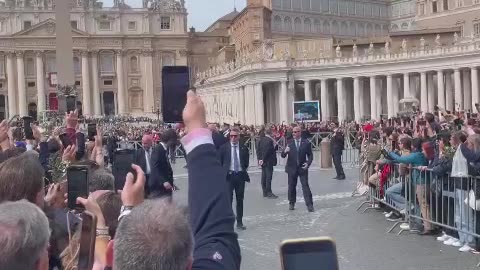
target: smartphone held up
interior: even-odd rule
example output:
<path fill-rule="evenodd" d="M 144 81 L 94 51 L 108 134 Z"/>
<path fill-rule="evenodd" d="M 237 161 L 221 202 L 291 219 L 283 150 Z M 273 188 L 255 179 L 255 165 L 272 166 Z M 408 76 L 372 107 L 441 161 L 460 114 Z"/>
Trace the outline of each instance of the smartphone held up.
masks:
<path fill-rule="evenodd" d="M 67 205 L 70 210 L 84 210 L 83 205 L 77 203 L 77 198 L 81 197 L 86 199 L 89 195 L 89 180 L 88 182 L 89 175 L 89 171 L 88 166 L 71 166 L 67 168 L 67 188 L 68 192 L 67 201 Z"/>
<path fill-rule="evenodd" d="M 287 240 L 282 243 L 280 247 L 281 260 L 282 270 L 308 270 L 312 269 L 319 270 L 338 270 L 339 268 L 335 242 L 330 238 L 322 237 L 320 238 L 311 238 Z"/>

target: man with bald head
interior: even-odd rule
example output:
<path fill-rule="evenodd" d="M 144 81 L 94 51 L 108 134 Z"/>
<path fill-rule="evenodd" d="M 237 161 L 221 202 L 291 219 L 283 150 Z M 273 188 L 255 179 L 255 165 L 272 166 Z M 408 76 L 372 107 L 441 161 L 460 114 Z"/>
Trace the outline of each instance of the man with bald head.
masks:
<path fill-rule="evenodd" d="M 142 148 L 137 150 L 136 157 L 136 164 L 141 167 L 143 171 L 144 171 L 146 176 L 145 195 L 145 196 L 149 195 L 147 193 L 148 182 L 150 178 L 151 170 L 151 157 L 152 153 L 153 139 L 152 135 L 146 134 L 145 134 L 142 139 Z"/>

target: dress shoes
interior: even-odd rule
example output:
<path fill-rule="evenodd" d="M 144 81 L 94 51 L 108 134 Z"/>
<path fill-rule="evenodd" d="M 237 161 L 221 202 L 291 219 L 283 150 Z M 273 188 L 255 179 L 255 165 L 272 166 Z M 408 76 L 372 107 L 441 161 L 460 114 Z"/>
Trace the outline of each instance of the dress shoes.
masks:
<path fill-rule="evenodd" d="M 289 205 L 289 210 L 291 211 L 295 210 L 295 204 L 291 203 Z"/>
<path fill-rule="evenodd" d="M 243 231 L 247 229 L 246 226 L 243 225 L 243 223 L 237 223 L 237 226 L 236 226 L 238 230 L 242 230 Z"/>

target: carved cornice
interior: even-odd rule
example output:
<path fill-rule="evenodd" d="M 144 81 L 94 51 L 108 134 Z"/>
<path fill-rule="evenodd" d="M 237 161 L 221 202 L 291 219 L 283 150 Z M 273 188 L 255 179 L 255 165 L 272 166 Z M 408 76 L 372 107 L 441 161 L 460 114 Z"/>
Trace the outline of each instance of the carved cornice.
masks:
<path fill-rule="evenodd" d="M 25 53 L 24 51 L 15 51 L 15 55 L 18 57 L 23 57 Z"/>
<path fill-rule="evenodd" d="M 43 57 L 44 53 L 44 51 L 40 50 L 41 51 L 36 51 L 34 52 L 37 57 Z"/>
<path fill-rule="evenodd" d="M 152 49 L 142 49 L 142 55 L 146 57 L 152 57 L 154 53 L 154 50 Z"/>
<path fill-rule="evenodd" d="M 119 56 L 123 56 L 122 57 L 126 55 L 127 51 L 123 49 L 117 49 L 116 51 L 115 49 L 115 54 Z"/>

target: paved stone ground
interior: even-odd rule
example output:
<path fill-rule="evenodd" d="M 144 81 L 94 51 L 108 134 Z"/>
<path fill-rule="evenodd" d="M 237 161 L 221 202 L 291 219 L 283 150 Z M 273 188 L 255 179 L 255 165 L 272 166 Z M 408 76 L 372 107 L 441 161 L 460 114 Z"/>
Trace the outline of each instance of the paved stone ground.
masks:
<path fill-rule="evenodd" d="M 304 204 L 300 184 L 297 190 L 297 206 L 295 211 L 288 211 L 287 190 L 287 178 L 282 168 L 277 168 L 274 177 L 273 190 L 280 198 L 276 200 L 267 200 L 262 197 L 258 168 L 252 168 L 251 177 L 253 183 L 247 184 L 245 199 L 245 216 L 244 220 L 247 230 L 239 233 L 239 240 L 242 250 L 242 270 L 260 270 L 281 269 L 278 248 L 282 240 L 293 238 L 327 236 L 334 238 L 337 244 L 341 270 L 367 270 L 374 269 L 407 270 L 451 270 L 476 269 L 480 256 L 460 253 L 454 248 L 443 245 L 430 236 L 421 236 L 405 233 L 400 236 L 385 233 L 392 224 L 386 220 L 381 213 L 373 210 L 364 214 L 355 211 L 364 199 L 350 197 L 358 176 L 358 170 L 346 170 L 348 180 L 340 182 L 332 179 L 334 172 L 313 167 L 310 176 L 310 184 L 314 198 L 316 213 L 308 213 Z M 184 161 L 180 159 L 174 170 L 177 177 L 176 184 L 182 189 L 174 195 L 176 200 L 182 203 L 186 203 L 187 186 L 186 171 L 183 167 Z"/>

